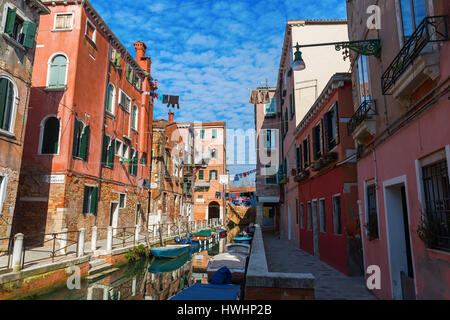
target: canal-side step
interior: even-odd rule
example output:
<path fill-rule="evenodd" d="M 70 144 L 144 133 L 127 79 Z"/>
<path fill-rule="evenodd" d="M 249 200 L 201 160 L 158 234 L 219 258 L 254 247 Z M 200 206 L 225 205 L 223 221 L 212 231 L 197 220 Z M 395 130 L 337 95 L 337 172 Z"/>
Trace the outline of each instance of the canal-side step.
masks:
<path fill-rule="evenodd" d="M 105 270 L 101 272 L 93 274 L 94 275 L 89 275 L 85 277 L 86 280 L 91 281 L 96 280 L 114 272 L 120 269 L 118 268 L 112 268 Z"/>
<path fill-rule="evenodd" d="M 89 275 L 96 273 L 101 272 L 112 267 L 112 264 L 106 263 L 106 260 L 104 259 L 97 259 L 90 262 L 90 268 L 88 272 Z"/>

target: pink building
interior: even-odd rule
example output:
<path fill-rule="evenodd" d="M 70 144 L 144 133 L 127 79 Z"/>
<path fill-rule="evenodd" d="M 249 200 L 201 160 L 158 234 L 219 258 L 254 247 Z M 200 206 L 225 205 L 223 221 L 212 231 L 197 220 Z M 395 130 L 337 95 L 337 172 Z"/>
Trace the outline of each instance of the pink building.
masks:
<path fill-rule="evenodd" d="M 378 266 L 380 270 L 381 284 L 372 291 L 378 297 L 384 299 L 450 299 L 450 187 L 449 183 L 450 155 L 450 109 L 449 105 L 450 45 L 448 34 L 450 2 L 446 0 L 383 1 L 381 7 L 381 30 L 367 30 L 365 22 L 368 17 L 366 10 L 370 4 L 379 4 L 379 1 L 347 1 L 350 40 L 359 40 L 381 38 L 381 58 L 352 55 L 353 67 L 353 97 L 355 113 L 348 123 L 349 131 L 358 144 L 358 171 L 359 212 L 361 224 L 365 267 Z"/>

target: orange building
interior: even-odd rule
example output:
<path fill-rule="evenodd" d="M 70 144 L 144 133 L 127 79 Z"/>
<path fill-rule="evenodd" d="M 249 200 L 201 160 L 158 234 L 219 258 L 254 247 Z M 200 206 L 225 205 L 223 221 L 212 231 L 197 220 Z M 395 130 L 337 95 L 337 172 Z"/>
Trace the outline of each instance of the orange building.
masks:
<path fill-rule="evenodd" d="M 215 218 L 225 220 L 226 214 L 226 205 L 224 196 L 217 197 L 217 193 L 225 193 L 228 185 L 220 183 L 220 175 L 227 175 L 226 158 L 226 127 L 225 122 L 211 122 L 207 123 L 194 123 L 194 144 L 195 148 L 194 155 L 194 162 L 196 166 L 196 179 L 194 185 L 194 220 L 207 220 Z"/>
<path fill-rule="evenodd" d="M 29 118 L 26 133 L 19 192 L 13 225 L 14 232 L 25 233 L 25 240 L 34 234 L 41 233 L 35 240 L 42 241 L 42 233 L 60 232 L 64 227 L 73 230 L 95 226 L 129 227 L 141 223 L 142 213 L 147 212 L 150 195 L 147 187 L 149 179 L 149 151 L 151 147 L 151 123 L 153 106 L 148 92 L 154 89 L 151 75 L 151 59 L 145 56 L 147 46 L 140 42 L 135 42 L 136 60 L 127 50 L 88 1 L 43 1 L 51 8 L 51 14 L 41 18 L 41 28 L 37 39 L 36 62 L 32 82 Z M 101 231 L 99 236 L 103 237 L 105 232 Z"/>

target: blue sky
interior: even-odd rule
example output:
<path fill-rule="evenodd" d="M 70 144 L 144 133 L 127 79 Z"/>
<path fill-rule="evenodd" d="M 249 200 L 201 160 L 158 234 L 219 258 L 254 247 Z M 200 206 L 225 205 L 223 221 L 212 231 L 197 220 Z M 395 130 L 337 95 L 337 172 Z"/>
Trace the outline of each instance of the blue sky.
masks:
<path fill-rule="evenodd" d="M 208 121 L 226 121 L 228 131 L 239 128 L 244 130 L 254 128 L 253 105 L 249 104 L 250 89 L 265 84 L 267 78 L 269 85 L 274 85 L 276 81 L 286 20 L 307 19 L 346 18 L 345 0 L 265 0 L 255 1 L 233 0 L 224 1 L 220 0 L 159 0 L 154 1 L 142 0 L 122 0 L 118 1 L 90 0 L 94 6 L 116 35 L 134 56 L 133 43 L 138 40 L 145 42 L 148 48 L 146 53 L 152 57 L 152 76 L 158 80 L 159 93 L 180 95 L 180 110 L 175 109 L 175 120 L 181 122 Z M 154 118 L 166 118 L 168 109 L 165 105 L 155 102 Z M 249 150 L 246 158 L 249 164 L 256 163 L 254 150 Z M 237 152 L 246 152 L 243 147 Z"/>

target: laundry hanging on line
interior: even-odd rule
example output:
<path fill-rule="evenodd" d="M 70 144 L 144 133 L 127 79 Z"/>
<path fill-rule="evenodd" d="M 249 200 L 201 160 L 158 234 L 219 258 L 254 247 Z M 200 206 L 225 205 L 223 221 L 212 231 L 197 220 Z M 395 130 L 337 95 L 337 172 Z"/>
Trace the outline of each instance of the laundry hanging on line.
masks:
<path fill-rule="evenodd" d="M 161 103 L 166 104 L 168 108 L 172 107 L 173 108 L 177 107 L 177 109 L 180 109 L 179 102 L 179 96 L 173 95 L 161 94 L 153 92 L 152 93 L 151 91 L 150 96 L 155 98 L 155 100 Z"/>

